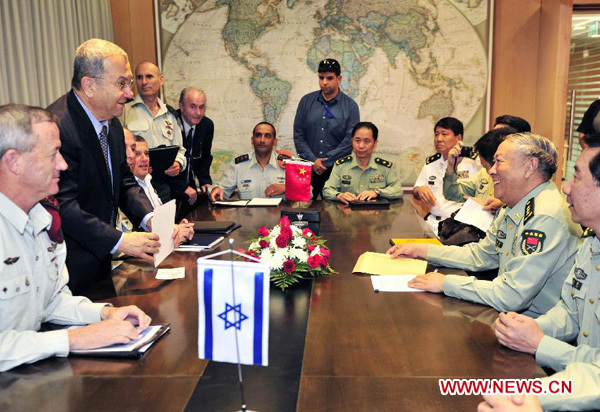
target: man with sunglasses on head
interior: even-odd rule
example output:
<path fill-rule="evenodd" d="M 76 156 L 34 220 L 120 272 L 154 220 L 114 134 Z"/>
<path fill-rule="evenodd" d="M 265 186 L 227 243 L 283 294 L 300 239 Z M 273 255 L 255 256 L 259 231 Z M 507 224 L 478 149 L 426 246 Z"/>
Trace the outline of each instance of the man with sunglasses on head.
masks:
<path fill-rule="evenodd" d="M 360 120 L 359 108 L 355 101 L 340 90 L 339 85 L 342 80 L 340 65 L 338 61 L 328 58 L 320 62 L 318 68 L 318 74 L 320 90 L 307 94 L 300 100 L 294 122 L 294 141 L 297 153 L 301 158 L 314 162 L 311 177 L 311 185 L 313 189 L 313 198 L 317 198 L 321 193 L 324 186 L 330 175 L 335 161 L 350 154 L 352 150 L 352 129 Z"/>
<path fill-rule="evenodd" d="M 147 229 L 153 208 L 143 191 L 137 184 L 127 164 L 123 129 L 117 117 L 121 115 L 126 102 L 132 97 L 133 79 L 127 55 L 118 45 L 100 39 L 90 39 L 79 46 L 75 55 L 72 90 L 50 105 L 47 109 L 59 117 L 60 138 L 62 143 L 61 153 L 68 165 L 68 169 L 62 172 L 57 197 L 60 204 L 60 212 L 68 253 L 66 264 L 70 274 L 69 286 L 75 295 L 102 297 L 115 293 L 110 274 L 112 253 L 119 251 L 131 256 L 152 260 L 150 254 L 157 253 L 160 245 L 156 234 L 140 232 L 122 233 L 115 228 L 118 207 L 127 215 L 135 227 L 141 226 Z"/>

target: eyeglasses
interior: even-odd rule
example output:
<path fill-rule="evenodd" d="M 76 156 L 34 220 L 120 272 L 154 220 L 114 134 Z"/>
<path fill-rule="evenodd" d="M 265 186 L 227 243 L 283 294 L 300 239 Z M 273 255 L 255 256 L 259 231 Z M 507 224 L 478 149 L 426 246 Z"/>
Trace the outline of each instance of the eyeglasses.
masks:
<path fill-rule="evenodd" d="M 323 59 L 319 64 L 318 71 L 321 72 L 333 72 L 338 73 L 342 70 L 338 61 L 334 59 Z"/>
<path fill-rule="evenodd" d="M 118 89 L 122 91 L 125 87 L 127 87 L 131 90 L 133 90 L 134 83 L 135 83 L 133 79 L 127 82 L 128 81 L 123 81 L 116 83 L 108 81 L 106 79 L 98 77 L 95 77 L 96 80 L 100 80 L 110 84 L 115 85 Z"/>

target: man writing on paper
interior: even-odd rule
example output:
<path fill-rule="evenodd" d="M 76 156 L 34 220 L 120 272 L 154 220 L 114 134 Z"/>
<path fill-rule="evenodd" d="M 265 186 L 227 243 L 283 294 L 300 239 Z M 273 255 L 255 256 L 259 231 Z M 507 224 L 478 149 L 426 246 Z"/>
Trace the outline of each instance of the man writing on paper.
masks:
<path fill-rule="evenodd" d="M 278 162 L 286 155 L 278 155 L 274 149 L 277 143 L 275 127 L 267 122 L 260 122 L 254 127 L 251 139 L 251 143 L 254 148 L 253 152 L 236 157 L 218 182 L 209 188 L 211 202 L 228 199 L 236 189 L 240 199 L 245 200 L 255 198 L 270 197 L 283 198 L 285 193 L 285 172 Z"/>
<path fill-rule="evenodd" d="M 86 297 L 73 297 L 67 285 L 68 275 L 65 265 L 66 249 L 62 236 L 58 214 L 53 216 L 38 202 L 47 196 L 57 194 L 60 173 L 68 168 L 59 150 L 61 146 L 56 116 L 40 108 L 9 104 L 0 108 L 0 371 L 4 371 L 25 363 L 30 363 L 52 356 L 67 356 L 71 349 L 91 349 L 118 343 L 126 343 L 139 337 L 139 333 L 148 327 L 151 318 L 135 306 L 117 308 L 91 302 Z M 94 323 L 78 329 L 38 332 L 43 321 L 66 325 Z"/>
<path fill-rule="evenodd" d="M 378 131 L 377 127 L 371 122 L 358 122 L 352 130 L 352 139 L 353 153 L 336 161 L 330 177 L 326 183 L 323 194 L 325 199 L 339 201 L 346 204 L 353 200 L 370 200 L 380 197 L 390 199 L 397 199 L 402 198 L 403 192 L 402 185 L 396 173 L 392 168 L 392 162 L 372 155 L 377 145 Z"/>
<path fill-rule="evenodd" d="M 144 138 L 140 136 L 135 136 L 135 141 L 134 158 L 131 165 L 131 170 L 136 180 L 152 204 L 153 210 L 163 204 L 152 184 L 152 177 L 149 172 L 149 150 L 148 145 Z M 193 224 L 188 223 L 187 219 L 183 219 L 179 225 L 175 224 L 175 229 L 173 235 L 175 248 L 179 246 L 181 242 L 192 239 L 194 233 Z"/>
<path fill-rule="evenodd" d="M 600 134 L 586 135 L 584 142 L 586 146 L 576 162 L 574 176 L 564 184 L 563 189 L 574 221 L 588 228 L 584 233 L 584 241 L 578 252 L 570 273 L 563 285 L 560 301 L 546 313 L 536 319 L 512 312 L 505 314 L 501 313 L 496 322 L 496 335 L 501 343 L 513 349 L 535 355 L 536 360 L 543 366 L 548 367 L 560 372 L 550 377 L 557 379 L 573 379 L 574 395 L 539 396 L 543 408 L 550 410 L 564 409 L 573 410 L 596 409 L 600 403 L 600 240 L 600 215 L 597 210 L 600 205 Z"/>
<path fill-rule="evenodd" d="M 474 150 L 479 156 L 480 161 L 483 168 L 473 175 L 461 180 L 456 172 L 456 165 L 461 159 L 460 154 L 463 146 L 461 141 L 448 153 L 448 161 L 443 183 L 443 189 L 444 197 L 449 200 L 459 202 L 464 201 L 467 197 L 471 197 L 483 205 L 483 209 L 494 213 L 504 204 L 494 196 L 494 187 L 489 172 L 493 163 L 493 157 L 499 145 L 504 141 L 505 137 L 513 133 L 517 133 L 516 129 L 509 127 L 490 130 L 482 136 L 474 145 Z"/>
<path fill-rule="evenodd" d="M 114 294 L 114 289 L 110 275 L 112 253 L 119 251 L 128 255 L 152 260 L 151 254 L 158 252 L 159 244 L 157 234 L 140 232 L 122 233 L 116 229 L 117 207 L 121 208 L 135 227 L 141 226 L 149 229 L 147 224 L 152 215 L 152 207 L 127 166 L 123 129 L 117 117 L 121 115 L 126 101 L 133 96 L 131 89 L 133 82 L 127 55 L 118 45 L 100 39 L 90 39 L 79 46 L 75 55 L 72 90 L 49 106 L 48 110 L 59 117 L 62 147 L 61 152 L 69 167 L 61 176 L 58 197 L 68 253 L 67 266 L 71 274 L 69 286 L 74 293 L 88 295 L 92 293 L 101 295 Z"/>
<path fill-rule="evenodd" d="M 489 171 L 494 183 L 495 196 L 507 205 L 501 209 L 485 237 L 480 242 L 466 245 L 462 247 L 419 244 L 396 245 L 387 251 L 394 257 L 423 258 L 432 263 L 474 271 L 499 268 L 498 276 L 492 281 L 485 281 L 470 277 L 430 273 L 416 277 L 408 286 L 488 305 L 499 311 L 517 311 L 536 317 L 544 313 L 554 306 L 559 298 L 561 286 L 574 261 L 580 228 L 571 221 L 565 202 L 555 186 L 550 180 L 557 168 L 557 154 L 554 145 L 546 138 L 536 134 L 520 133 L 511 135 L 500 145 L 494 156 L 494 164 Z"/>

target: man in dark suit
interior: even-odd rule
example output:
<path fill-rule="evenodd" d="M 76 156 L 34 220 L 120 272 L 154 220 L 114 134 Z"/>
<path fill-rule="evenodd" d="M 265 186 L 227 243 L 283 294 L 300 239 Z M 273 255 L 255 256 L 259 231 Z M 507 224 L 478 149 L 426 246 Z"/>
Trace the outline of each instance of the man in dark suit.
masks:
<path fill-rule="evenodd" d="M 98 297 L 114 293 L 110 272 L 111 254 L 118 250 L 126 254 L 151 260 L 150 254 L 158 252 L 159 244 L 157 234 L 136 232 L 123 234 L 114 227 L 118 206 L 128 216 L 134 225 L 149 228 L 152 207 L 142 190 L 137 184 L 127 165 L 123 129 L 117 117 L 121 115 L 126 101 L 133 96 L 132 89 L 133 81 L 127 54 L 119 47 L 105 40 L 91 39 L 81 44 L 76 51 L 71 91 L 50 105 L 47 109 L 60 118 L 59 128 L 62 144 L 61 153 L 67 162 L 69 168 L 62 173 L 57 197 L 60 203 L 62 221 L 67 247 L 67 265 L 70 275 L 70 287 L 74 294 Z"/>
<path fill-rule="evenodd" d="M 199 181 L 201 193 L 206 193 L 207 188 L 212 184 L 210 169 L 213 157 L 211 151 L 214 132 L 214 125 L 211 119 L 205 116 L 206 104 L 206 98 L 203 91 L 194 87 L 188 87 L 181 91 L 177 116 L 182 125 L 183 140 L 186 151 L 187 165 L 181 175 L 181 181 L 184 186 L 185 197 L 183 201 L 193 206 L 196 202 L 198 189 L 195 182 L 195 177 Z"/>

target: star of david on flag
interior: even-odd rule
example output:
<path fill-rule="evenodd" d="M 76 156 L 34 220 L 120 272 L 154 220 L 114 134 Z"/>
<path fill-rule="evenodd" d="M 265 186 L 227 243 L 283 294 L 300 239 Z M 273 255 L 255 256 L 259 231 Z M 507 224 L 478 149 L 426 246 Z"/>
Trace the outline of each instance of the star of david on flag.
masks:
<path fill-rule="evenodd" d="M 206 260 L 198 259 L 198 291 L 199 313 L 198 344 L 199 358 L 232 363 L 238 363 L 235 334 L 237 333 L 239 348 L 240 364 L 268 366 L 269 285 L 270 267 L 266 264 L 237 261 L 233 261 L 234 283 L 231 274 L 231 262 L 226 260 Z M 235 302 L 233 298 L 233 285 L 235 285 Z"/>

